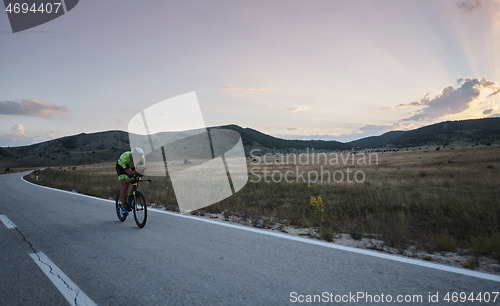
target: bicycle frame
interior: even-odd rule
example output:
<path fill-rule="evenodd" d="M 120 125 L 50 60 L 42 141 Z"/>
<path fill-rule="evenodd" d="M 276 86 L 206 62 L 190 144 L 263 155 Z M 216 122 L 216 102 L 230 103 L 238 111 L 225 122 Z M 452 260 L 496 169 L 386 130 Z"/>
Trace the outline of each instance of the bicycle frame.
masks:
<path fill-rule="evenodd" d="M 128 185 L 132 186 L 131 192 L 127 195 L 125 204 L 129 211 L 133 211 L 136 224 L 140 228 L 144 227 L 147 219 L 147 205 L 146 200 L 144 196 L 139 190 L 139 183 L 146 181 L 151 183 L 151 180 L 140 180 L 139 178 L 135 178 L 127 182 Z M 119 220 L 123 222 L 127 218 L 128 214 L 121 214 L 122 206 L 120 199 L 120 195 L 121 191 L 119 189 L 115 198 L 115 207 L 117 215 Z"/>
<path fill-rule="evenodd" d="M 128 180 L 128 184 L 132 186 L 131 192 L 130 193 L 127 197 L 127 201 L 130 197 L 131 196 L 133 196 L 133 201 L 135 201 L 131 203 L 127 203 L 131 209 L 133 207 L 133 203 L 137 202 L 136 201 L 136 193 L 139 189 L 139 183 L 142 182 L 147 182 L 151 183 L 151 180 L 143 180 L 137 179 L 133 179 L 129 181 Z"/>

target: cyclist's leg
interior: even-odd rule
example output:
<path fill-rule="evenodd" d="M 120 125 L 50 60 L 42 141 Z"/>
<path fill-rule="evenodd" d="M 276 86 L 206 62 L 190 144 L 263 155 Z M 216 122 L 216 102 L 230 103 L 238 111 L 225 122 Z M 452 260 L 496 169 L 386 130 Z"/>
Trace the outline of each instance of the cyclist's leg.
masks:
<path fill-rule="evenodd" d="M 128 180 L 127 178 L 123 178 L 119 180 L 121 188 L 120 195 L 120 197 L 122 208 L 126 208 L 126 201 L 128 193 Z"/>
<path fill-rule="evenodd" d="M 126 200 L 128 192 L 128 185 L 127 183 L 129 178 L 125 170 L 117 163 L 116 166 L 116 170 L 120 184 L 121 189 L 120 193 L 120 197 L 121 203 L 122 208 L 126 208 Z"/>

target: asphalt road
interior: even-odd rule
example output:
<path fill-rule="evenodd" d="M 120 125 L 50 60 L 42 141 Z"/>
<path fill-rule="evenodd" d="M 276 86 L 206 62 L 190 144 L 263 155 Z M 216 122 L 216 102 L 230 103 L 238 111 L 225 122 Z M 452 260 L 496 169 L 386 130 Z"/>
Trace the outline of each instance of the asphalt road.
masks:
<path fill-rule="evenodd" d="M 0 198 L 0 214 L 15 224 L 16 228 L 9 228 L 0 221 L 0 305 L 60 305 L 94 303 L 100 305 L 284 305 L 307 304 L 307 298 L 316 299 L 317 304 L 372 305 L 500 305 L 500 295 L 493 303 L 494 293 L 500 291 L 500 278 L 476 277 L 379 257 L 349 251 L 336 249 L 312 243 L 285 238 L 286 234 L 268 235 L 268 231 L 242 227 L 230 227 L 171 214 L 150 211 L 147 225 L 141 230 L 136 226 L 131 215 L 124 223 L 118 221 L 112 203 L 105 201 L 35 186 L 23 181 L 20 174 L 0 175 L 2 190 Z M 480 293 L 490 292 L 490 301 L 445 302 L 447 292 L 451 300 L 453 292 L 474 293 L 474 298 Z M 63 285 L 72 289 L 58 289 L 36 261 L 42 262 L 51 277 L 60 279 Z M 439 302 L 430 304 L 428 295 L 437 296 Z M 420 298 L 423 302 L 403 302 Z M 388 294 L 393 301 L 388 303 Z"/>

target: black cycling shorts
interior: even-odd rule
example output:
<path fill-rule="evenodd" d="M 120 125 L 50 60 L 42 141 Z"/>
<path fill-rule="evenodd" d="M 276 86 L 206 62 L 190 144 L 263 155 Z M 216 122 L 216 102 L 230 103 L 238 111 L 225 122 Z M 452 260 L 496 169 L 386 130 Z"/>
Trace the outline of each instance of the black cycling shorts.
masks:
<path fill-rule="evenodd" d="M 120 180 L 124 178 L 130 177 L 126 172 L 124 168 L 117 163 L 116 166 L 116 170 L 118 177 L 119 181 Z M 131 170 L 135 170 L 135 168 L 130 168 Z"/>

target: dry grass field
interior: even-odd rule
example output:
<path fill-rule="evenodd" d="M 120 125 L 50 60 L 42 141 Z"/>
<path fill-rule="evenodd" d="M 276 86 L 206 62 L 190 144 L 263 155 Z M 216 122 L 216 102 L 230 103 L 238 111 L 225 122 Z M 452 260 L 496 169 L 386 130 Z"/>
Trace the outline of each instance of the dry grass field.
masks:
<path fill-rule="evenodd" d="M 316 152 L 312 154 L 293 157 L 277 156 L 248 158 L 249 181 L 243 189 L 231 197 L 193 213 L 193 214 L 222 213 L 226 216 L 236 216 L 241 220 L 260 227 L 291 226 L 315 229 L 323 239 L 331 241 L 337 233 L 348 233 L 355 239 L 366 237 L 377 237 L 387 245 L 404 249 L 409 245 L 417 246 L 429 252 L 463 250 L 479 255 L 487 255 L 500 261 L 500 146 L 487 146 L 452 148 L 430 148 L 370 153 L 361 151 L 356 154 L 349 152 L 320 154 Z M 118 188 L 114 167 L 112 163 L 71 167 L 52 167 L 40 173 L 38 183 L 106 198 L 112 198 Z M 176 210 L 175 196 L 168 177 L 150 177 L 153 181 L 152 185 L 143 184 L 142 189 L 150 203 L 160 204 L 170 210 Z M 28 177 L 34 181 L 34 174 Z"/>

